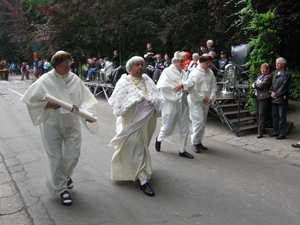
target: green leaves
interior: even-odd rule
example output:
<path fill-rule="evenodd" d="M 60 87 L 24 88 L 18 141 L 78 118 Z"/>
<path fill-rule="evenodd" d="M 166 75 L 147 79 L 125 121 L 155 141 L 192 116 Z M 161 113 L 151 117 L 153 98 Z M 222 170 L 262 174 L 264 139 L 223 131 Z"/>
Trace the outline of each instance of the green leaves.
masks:
<path fill-rule="evenodd" d="M 272 66 L 274 64 L 276 56 L 274 54 L 279 45 L 280 41 L 277 31 L 275 28 L 276 20 L 276 10 L 265 12 L 267 13 L 260 13 L 252 7 L 252 1 L 248 0 L 244 8 L 240 10 L 239 16 L 240 20 L 239 21 L 240 25 L 243 25 L 242 28 L 250 38 L 250 41 L 252 50 L 248 61 L 246 64 L 249 68 L 248 72 L 250 76 L 249 84 L 254 82 L 260 73 L 260 67 L 262 63 L 268 63 Z M 250 97 L 251 91 L 249 89 L 249 108 L 252 114 L 256 113 L 255 112 L 254 100 Z M 246 3 L 245 1 L 241 1 L 241 3 Z"/>
<path fill-rule="evenodd" d="M 296 69 L 297 70 L 294 70 L 290 71 L 292 79 L 292 83 L 289 93 L 290 91 L 290 96 L 291 100 L 294 100 L 300 102 L 300 71 Z"/>

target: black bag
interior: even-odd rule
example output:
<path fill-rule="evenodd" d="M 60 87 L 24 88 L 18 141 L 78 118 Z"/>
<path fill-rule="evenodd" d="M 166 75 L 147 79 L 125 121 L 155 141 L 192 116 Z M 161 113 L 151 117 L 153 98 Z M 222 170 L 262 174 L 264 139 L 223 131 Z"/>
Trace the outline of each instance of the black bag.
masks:
<path fill-rule="evenodd" d="M 254 89 L 251 94 L 251 98 L 256 98 L 255 91 Z"/>

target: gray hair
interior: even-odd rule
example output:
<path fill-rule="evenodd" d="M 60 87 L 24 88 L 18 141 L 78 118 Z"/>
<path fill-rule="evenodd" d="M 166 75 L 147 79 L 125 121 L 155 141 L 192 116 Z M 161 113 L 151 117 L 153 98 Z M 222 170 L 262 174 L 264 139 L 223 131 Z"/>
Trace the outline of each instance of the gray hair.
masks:
<path fill-rule="evenodd" d="M 184 52 L 177 51 L 174 53 L 174 57 L 172 59 L 172 63 L 179 61 L 185 60 L 185 55 L 187 54 L 183 51 Z"/>
<path fill-rule="evenodd" d="M 194 57 L 195 57 L 199 59 L 199 57 L 200 57 L 198 53 L 195 53 L 191 56 Z"/>
<path fill-rule="evenodd" d="M 134 56 L 128 60 L 126 64 L 126 69 L 128 73 L 130 73 L 129 71 L 132 67 L 134 64 L 138 63 L 142 63 L 144 68 L 145 62 L 145 61 L 142 57 L 138 56 Z"/>
<path fill-rule="evenodd" d="M 282 57 L 280 57 L 276 59 L 276 61 L 280 61 L 285 67 L 286 63 L 286 59 Z"/>
<path fill-rule="evenodd" d="M 213 59 L 214 58 L 218 55 L 213 51 L 211 51 L 208 53 L 209 55 L 212 54 L 213 55 Z"/>
<path fill-rule="evenodd" d="M 214 44 L 213 40 L 208 40 L 207 43 L 213 46 Z"/>

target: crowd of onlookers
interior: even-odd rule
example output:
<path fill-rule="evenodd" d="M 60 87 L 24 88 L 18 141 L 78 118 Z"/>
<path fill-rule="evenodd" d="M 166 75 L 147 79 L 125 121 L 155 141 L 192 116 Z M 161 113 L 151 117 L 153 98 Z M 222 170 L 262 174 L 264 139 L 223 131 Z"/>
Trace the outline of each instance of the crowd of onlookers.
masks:
<path fill-rule="evenodd" d="M 106 82 L 114 69 L 121 68 L 120 58 L 117 50 L 115 50 L 111 58 L 106 57 L 97 59 L 98 58 L 88 58 L 86 62 L 79 68 L 78 64 L 72 59 L 71 72 L 81 76 L 85 81 L 97 80 L 101 82 Z M 199 57 L 204 54 L 207 54 L 212 57 L 211 68 L 216 78 L 220 80 L 224 76 L 225 66 L 231 62 L 230 56 L 228 59 L 225 51 L 220 51 L 220 60 L 218 57 L 213 40 L 207 40 L 206 46 L 202 46 L 199 48 L 199 52 L 195 52 L 191 53 L 186 50 L 186 60 L 183 68 L 188 74 L 199 65 Z M 151 43 L 148 43 L 144 53 L 145 65 L 145 69 L 148 76 L 152 78 L 155 83 L 157 83 L 162 72 L 166 68 L 171 65 L 171 58 L 168 53 L 161 54 L 153 49 Z M 3 59 L 0 64 L 0 69 L 6 67 L 12 76 L 21 74 L 21 80 L 30 78 L 31 77 L 36 79 L 45 73 L 51 70 L 51 64 L 45 59 L 39 61 L 37 69 L 34 65 L 31 66 L 25 62 L 18 64 L 14 62 L 8 63 Z"/>
<path fill-rule="evenodd" d="M 224 75 L 226 65 L 232 63 L 232 58 L 230 55 L 227 59 L 227 55 L 225 51 L 220 51 L 220 59 L 218 59 L 216 51 L 213 40 L 208 40 L 205 46 L 200 46 L 199 52 L 195 52 L 191 54 L 190 52 L 186 51 L 184 67 L 183 68 L 188 74 L 195 68 L 199 65 L 199 57 L 204 54 L 208 54 L 212 59 L 210 67 L 214 74 L 217 79 L 222 79 Z M 167 52 L 164 56 L 164 58 L 162 58 L 161 54 L 156 52 L 152 47 L 152 43 L 148 43 L 144 55 L 146 71 L 147 75 L 151 77 L 155 83 L 157 83 L 161 73 L 167 67 L 171 64 L 171 59 Z"/>
<path fill-rule="evenodd" d="M 38 77 L 47 72 L 51 69 L 51 65 L 46 59 L 38 62 L 38 66 L 37 69 L 34 65 L 30 66 L 29 63 L 25 62 L 20 63 L 12 62 L 10 63 L 5 60 L 1 60 L 0 63 L 0 72 L 1 70 L 5 71 L 12 76 L 21 75 L 21 80 L 28 79 L 30 79 L 30 77 L 35 78 L 37 79 Z"/>

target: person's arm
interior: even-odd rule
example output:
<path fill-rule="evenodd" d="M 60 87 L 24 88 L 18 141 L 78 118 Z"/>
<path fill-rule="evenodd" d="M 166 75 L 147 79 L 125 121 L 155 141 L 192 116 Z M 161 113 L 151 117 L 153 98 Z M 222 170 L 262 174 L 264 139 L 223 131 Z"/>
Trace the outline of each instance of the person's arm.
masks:
<path fill-rule="evenodd" d="M 216 92 L 217 88 L 216 79 L 215 76 L 212 80 L 212 84 L 210 85 L 212 85 L 211 89 L 212 87 L 211 93 L 209 99 L 212 101 L 208 104 L 214 104 L 214 103 L 216 100 Z"/>
<path fill-rule="evenodd" d="M 254 88 L 258 90 L 261 90 L 266 88 L 270 86 L 271 82 L 272 82 L 271 77 L 270 75 L 266 75 L 263 80 L 260 81 L 262 82 L 255 82 L 254 84 Z"/>
<path fill-rule="evenodd" d="M 284 75 L 283 82 L 282 80 L 282 85 L 276 90 L 274 90 L 276 95 L 277 96 L 281 96 L 285 94 L 290 89 L 291 83 L 291 77 L 289 72 L 285 70 Z"/>

